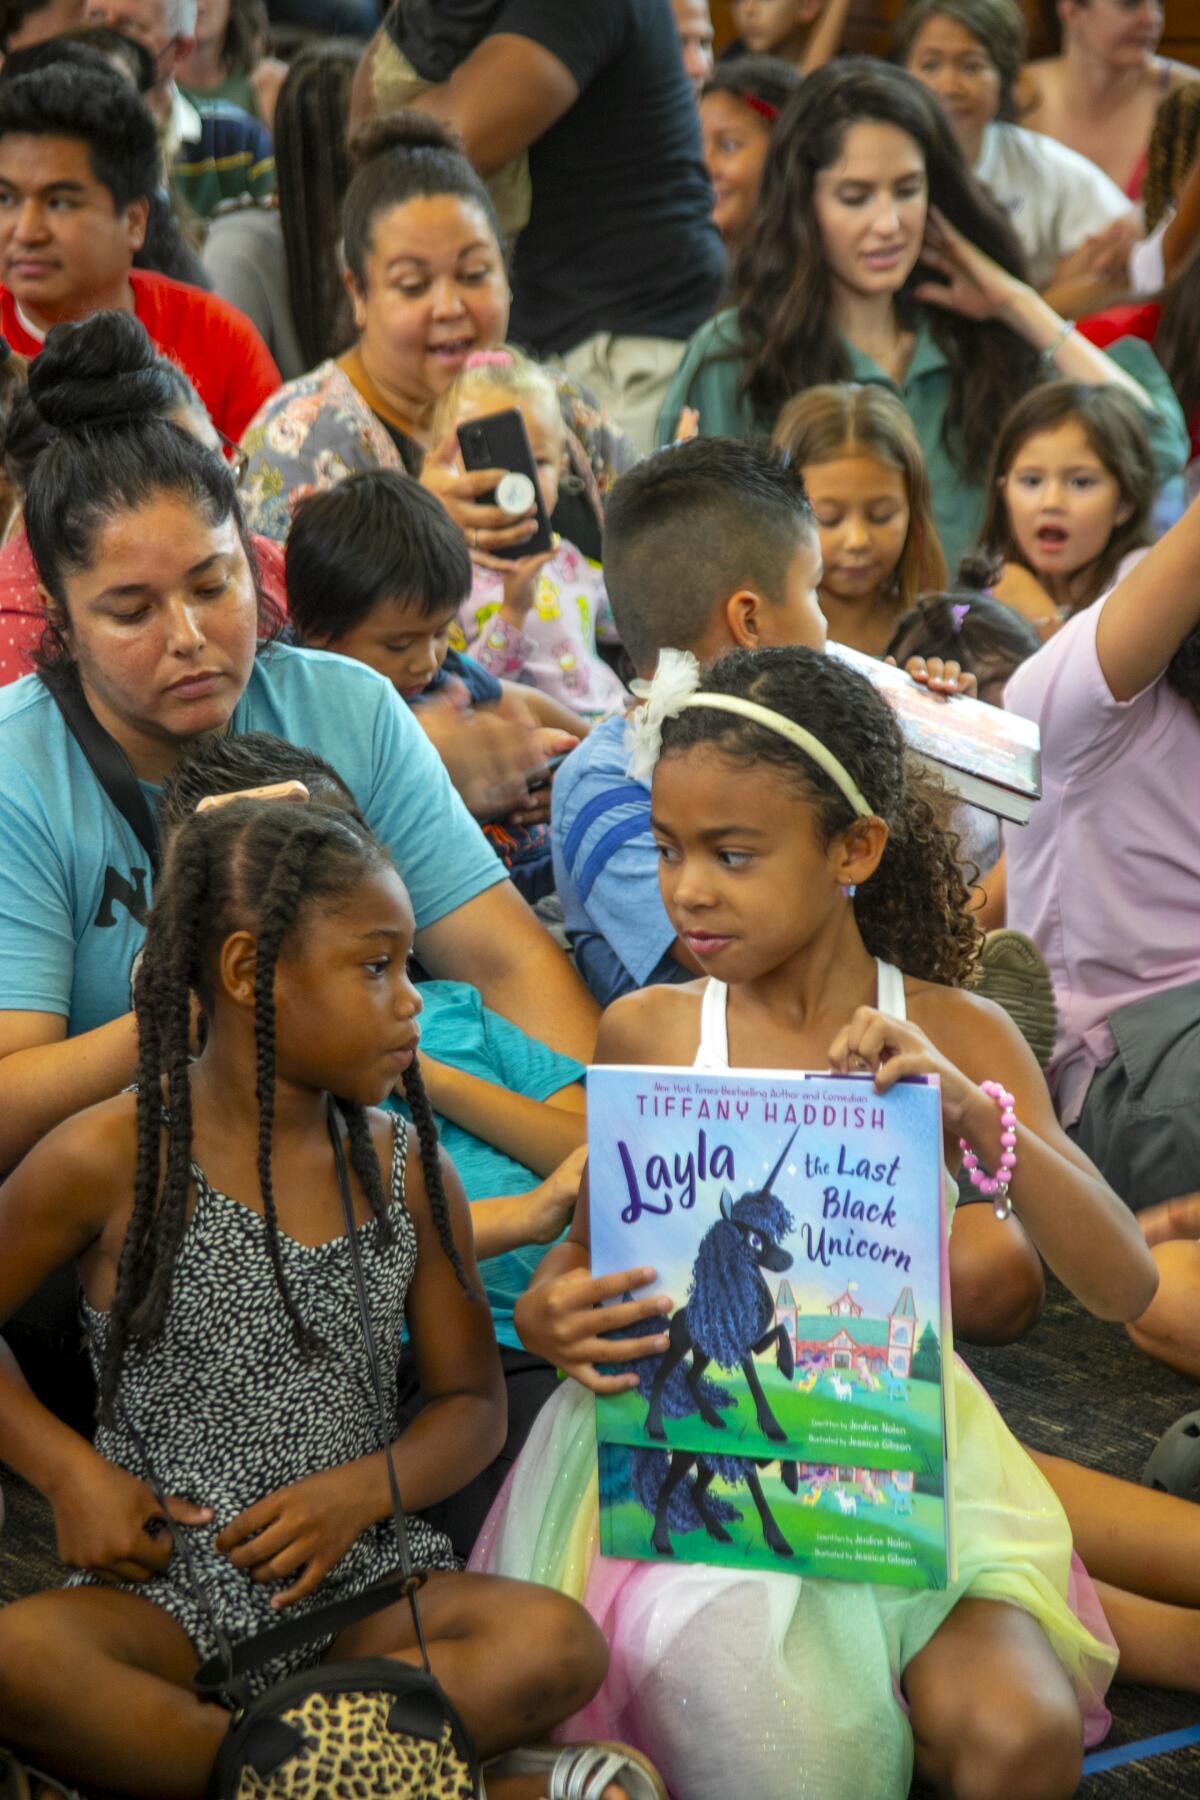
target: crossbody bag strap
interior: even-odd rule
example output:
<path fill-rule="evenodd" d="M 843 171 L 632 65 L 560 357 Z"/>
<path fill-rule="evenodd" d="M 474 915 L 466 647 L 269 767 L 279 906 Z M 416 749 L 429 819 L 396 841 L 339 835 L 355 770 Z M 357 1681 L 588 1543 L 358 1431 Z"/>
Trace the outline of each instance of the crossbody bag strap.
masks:
<path fill-rule="evenodd" d="M 411 1611 L 417 1643 L 425 1672 L 432 1674 L 416 1597 L 417 1591 L 426 1579 L 426 1571 L 414 1569 L 405 1516 L 392 1456 L 394 1410 L 387 1407 L 372 1322 L 342 1138 L 344 1121 L 339 1107 L 331 1095 L 328 1116 L 328 1127 L 332 1145 L 354 1277 L 361 1324 L 375 1397 L 381 1445 L 387 1470 L 393 1522 L 402 1575 Z"/>
<path fill-rule="evenodd" d="M 160 865 L 160 846 L 156 820 L 135 773 L 121 748 L 95 717 L 72 672 L 62 675 L 43 672 L 41 678 L 105 793 L 133 831 L 149 861 L 152 877 L 157 877 Z"/>

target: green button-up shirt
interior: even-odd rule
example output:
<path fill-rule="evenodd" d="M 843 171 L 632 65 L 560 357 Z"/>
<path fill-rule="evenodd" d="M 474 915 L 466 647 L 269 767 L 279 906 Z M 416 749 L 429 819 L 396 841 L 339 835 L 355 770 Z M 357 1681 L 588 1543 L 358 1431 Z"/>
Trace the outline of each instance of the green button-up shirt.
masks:
<path fill-rule="evenodd" d="M 899 384 L 844 339 L 851 381 L 884 385 L 900 398 L 914 424 L 929 472 L 935 522 L 952 580 L 961 558 L 975 546 L 984 518 L 987 469 L 984 465 L 965 473 L 946 451 L 942 428 L 952 391 L 949 363 L 922 318 L 908 370 Z M 658 421 L 658 444 L 672 442 L 681 409 L 686 405 L 698 411 L 700 433 L 766 442 L 773 422 L 762 422 L 738 388 L 742 367 L 736 313 L 727 308 L 692 336 Z M 1141 384 L 1154 406 L 1143 414 L 1161 483 L 1175 477 L 1186 464 L 1189 444 L 1182 412 L 1167 376 L 1147 343 L 1127 336 L 1110 345 L 1106 353 Z"/>

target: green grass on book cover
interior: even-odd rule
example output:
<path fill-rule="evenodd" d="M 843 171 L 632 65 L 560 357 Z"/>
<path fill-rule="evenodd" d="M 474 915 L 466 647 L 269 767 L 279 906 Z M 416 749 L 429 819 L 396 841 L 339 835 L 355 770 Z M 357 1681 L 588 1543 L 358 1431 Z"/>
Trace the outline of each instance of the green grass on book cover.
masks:
<path fill-rule="evenodd" d="M 846 1466 L 793 1465 L 724 1458 L 707 1459 L 607 1444 L 600 1449 L 600 1542 L 604 1556 L 660 1562 L 675 1562 L 926 1589 L 945 1589 L 948 1577 L 945 1501 L 940 1478 Z M 687 1468 L 663 1503 L 668 1472 L 686 1461 Z"/>

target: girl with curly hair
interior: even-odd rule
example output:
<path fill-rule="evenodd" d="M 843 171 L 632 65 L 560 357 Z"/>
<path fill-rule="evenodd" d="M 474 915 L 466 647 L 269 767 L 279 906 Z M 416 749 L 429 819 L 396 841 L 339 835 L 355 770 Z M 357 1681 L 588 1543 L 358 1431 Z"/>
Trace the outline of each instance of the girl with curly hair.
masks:
<path fill-rule="evenodd" d="M 476 1550 L 473 1566 L 512 1574 L 524 1568 L 584 1599 L 610 1641 L 610 1675 L 598 1699 L 566 1729 L 588 1735 L 618 1726 L 656 1760 L 671 1792 L 708 1800 L 736 1793 L 819 1793 L 823 1800 L 894 1800 L 908 1792 L 914 1757 L 939 1794 L 985 1800 L 1035 1792 L 1045 1800 L 1076 1792 L 1083 1741 L 1103 1730 L 1103 1694 L 1117 1657 L 1081 1566 L 1072 1571 L 1072 1529 L 1055 1493 L 961 1364 L 952 1365 L 949 1452 L 957 1521 L 958 1573 L 944 1592 L 919 1592 L 773 1573 L 595 1560 L 584 1549 L 596 1502 L 592 1392 L 617 1393 L 638 1382 L 623 1366 L 667 1347 L 663 1316 L 674 1308 L 647 1268 L 590 1280 L 588 1216 L 582 1194 L 569 1239 L 550 1253 L 516 1311 L 519 1332 L 573 1377 L 544 1410 Z M 1005 1014 L 961 988 L 976 960 L 976 938 L 952 844 L 940 825 L 943 797 L 908 758 L 894 715 L 869 682 L 830 655 L 790 648 L 728 654 L 705 673 L 684 653 L 664 653 L 635 737 L 634 770 L 653 770 L 652 807 L 665 907 L 706 975 L 690 985 L 655 987 L 617 1000 L 603 1016 L 596 1061 L 725 1068 L 871 1070 L 879 1092 L 909 1074 L 936 1073 L 941 1082 L 948 1204 L 963 1139 L 989 1169 L 1001 1159 L 999 1112 L 980 1084 L 996 1078 L 1015 1096 L 1021 1150 L 1009 1192 L 1015 1212 L 1048 1263 L 1090 1309 L 1108 1318 L 1136 1318 L 1154 1293 L 1154 1267 L 1132 1219 L 1059 1127 L 1036 1061 Z"/>
<path fill-rule="evenodd" d="M 905 71 L 864 58 L 843 58 L 809 76 L 781 115 L 771 136 L 756 216 L 732 273 L 733 304 L 693 335 L 658 421 L 660 445 L 673 440 L 683 407 L 697 411 L 699 432 L 765 440 L 789 397 L 815 384 L 849 380 L 881 384 L 900 398 L 913 421 L 930 476 L 937 532 L 952 568 L 976 537 L 985 505 L 985 472 L 998 421 L 1018 398 L 1047 376 L 1122 386 L 1145 412 L 1160 482 L 1180 470 L 1187 450 L 1180 409 L 1152 352 L 1136 339 L 1117 340 L 1106 354 L 1087 342 L 1031 287 L 1014 227 L 971 173 L 946 113 L 923 85 Z"/>

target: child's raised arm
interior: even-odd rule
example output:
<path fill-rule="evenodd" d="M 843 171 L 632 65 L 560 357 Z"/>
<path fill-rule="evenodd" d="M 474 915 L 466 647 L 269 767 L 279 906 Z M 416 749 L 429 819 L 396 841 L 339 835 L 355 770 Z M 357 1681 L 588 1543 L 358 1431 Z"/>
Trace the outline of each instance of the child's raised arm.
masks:
<path fill-rule="evenodd" d="M 1102 673 L 1113 697 L 1120 702 L 1134 698 L 1160 677 L 1185 639 L 1200 626 L 1200 502 L 1197 498 L 1182 517 L 1103 601 L 1096 629 L 1096 649 Z"/>
<path fill-rule="evenodd" d="M 947 1163 L 957 1167 L 959 1138 L 967 1140 L 985 1170 L 995 1171 L 1000 1161 L 1000 1109 L 978 1084 L 991 1078 L 1014 1095 L 1017 1124 L 1017 1161 L 1010 1185 L 1011 1206 L 1047 1264 L 1090 1311 L 1102 1318 L 1125 1321 L 1140 1317 L 1154 1296 L 1158 1272 L 1133 1215 L 1061 1129 L 1037 1062 L 1010 1018 L 993 1003 L 958 990 L 931 987 L 913 996 L 909 1007 L 917 1020 L 899 1021 L 868 1007 L 861 1007 L 830 1048 L 830 1067 L 841 1072 L 866 1063 L 876 1071 L 875 1087 L 882 1092 L 907 1075 L 935 1073 L 940 1077 Z"/>

